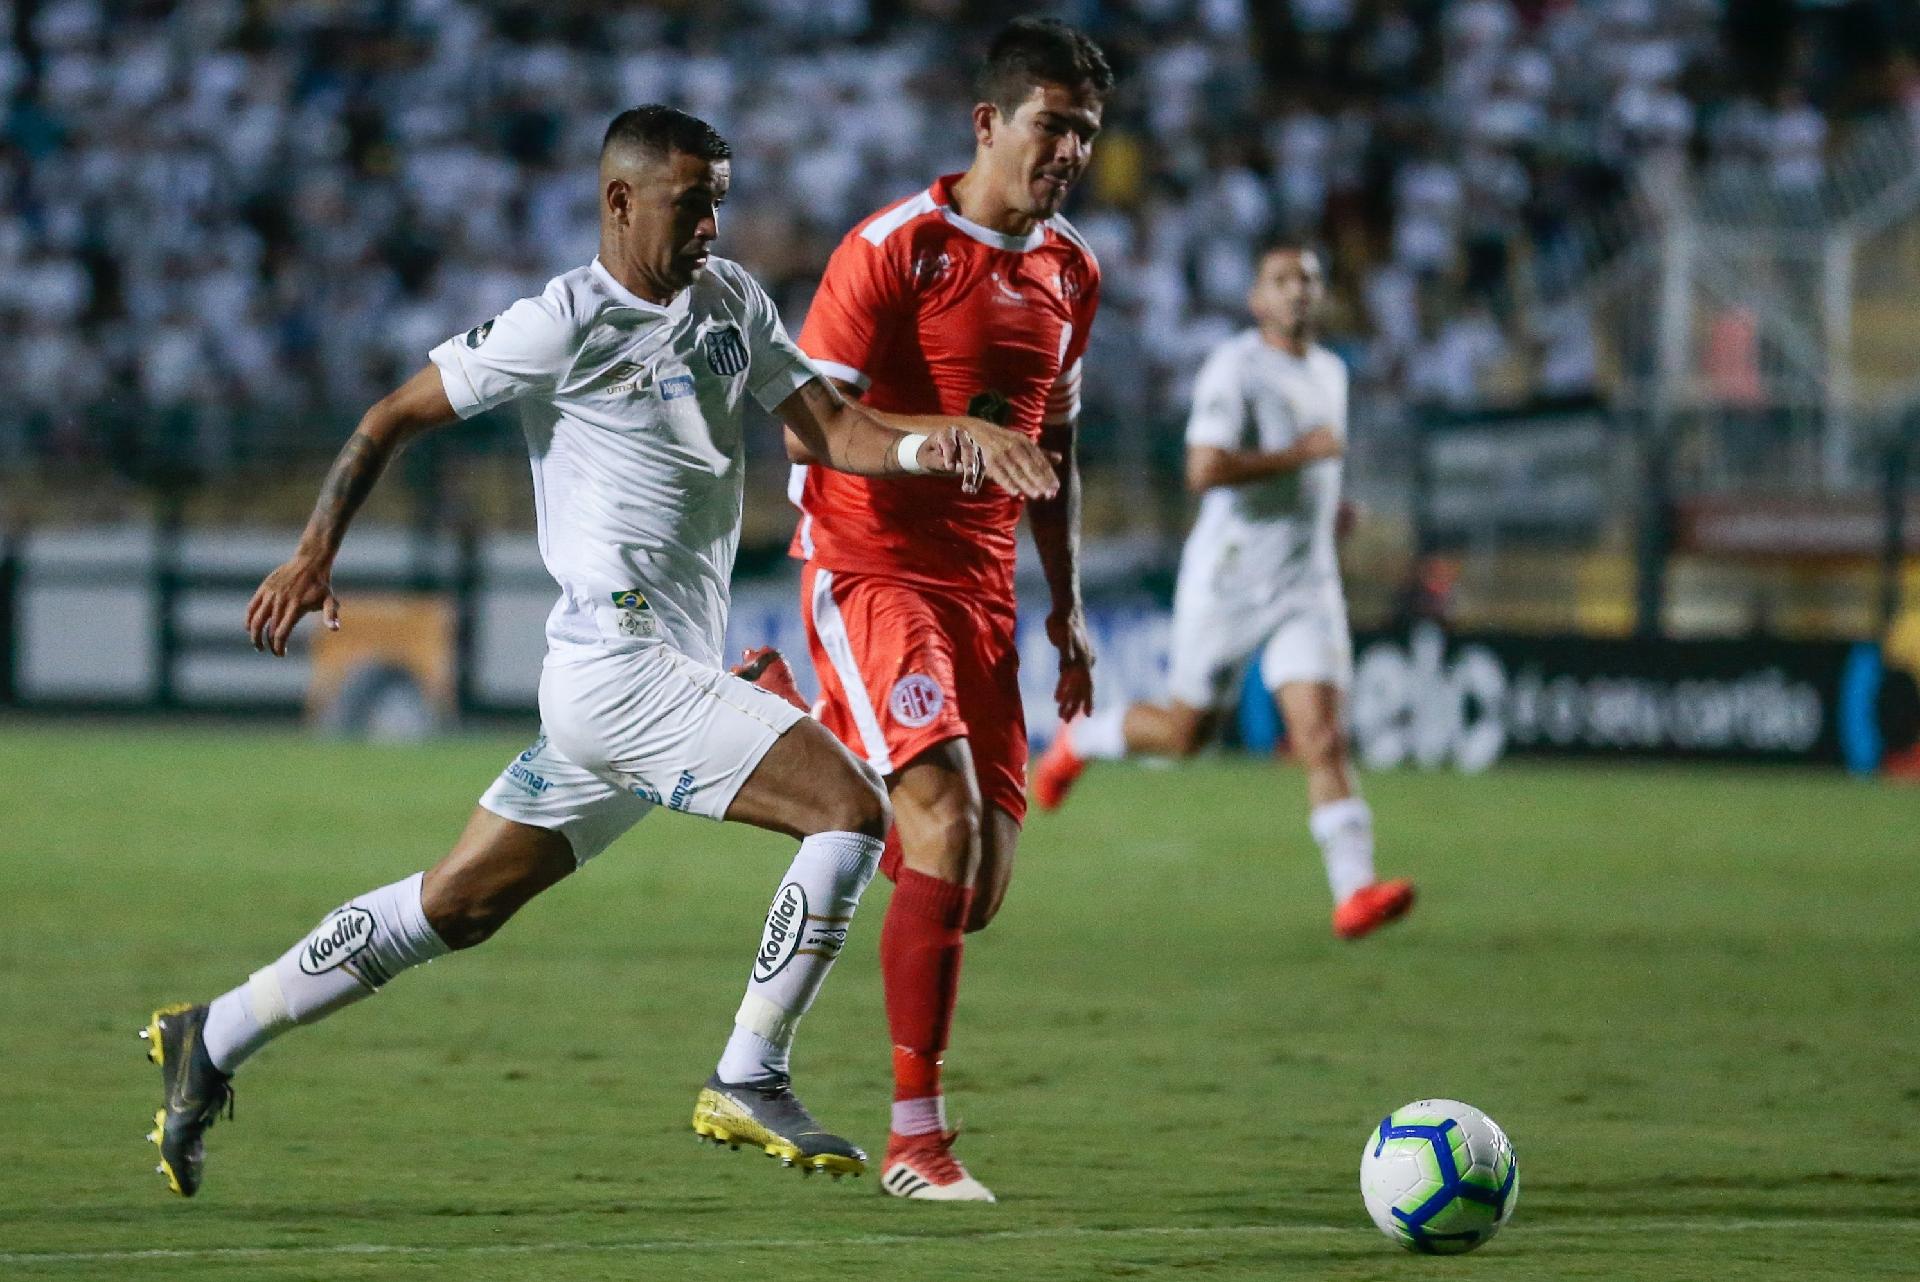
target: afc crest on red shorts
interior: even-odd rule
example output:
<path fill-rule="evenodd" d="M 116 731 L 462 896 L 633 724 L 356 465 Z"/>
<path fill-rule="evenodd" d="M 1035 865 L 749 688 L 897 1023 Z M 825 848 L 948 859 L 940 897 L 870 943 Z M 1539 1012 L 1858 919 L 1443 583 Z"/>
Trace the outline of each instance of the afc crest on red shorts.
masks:
<path fill-rule="evenodd" d="M 1014 608 L 1009 604 L 986 604 L 930 586 L 880 576 L 830 570 L 808 562 L 802 576 L 802 610 L 822 698 L 815 714 L 830 731 L 883 776 L 890 776 L 934 746 L 962 736 L 968 740 L 984 803 L 1023 821 L 1026 809 L 1027 738 L 1019 690 Z"/>

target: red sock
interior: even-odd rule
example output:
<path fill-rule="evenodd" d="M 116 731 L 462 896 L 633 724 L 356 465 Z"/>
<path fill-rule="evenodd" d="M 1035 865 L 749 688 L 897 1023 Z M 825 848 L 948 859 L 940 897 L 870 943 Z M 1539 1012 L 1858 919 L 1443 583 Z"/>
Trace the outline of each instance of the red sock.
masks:
<path fill-rule="evenodd" d="M 880 950 L 888 1022 L 894 1049 L 895 1101 L 939 1097 L 941 1060 L 948 1043 L 957 995 L 963 948 L 963 927 L 973 896 L 972 888 L 902 867 L 883 923 Z"/>

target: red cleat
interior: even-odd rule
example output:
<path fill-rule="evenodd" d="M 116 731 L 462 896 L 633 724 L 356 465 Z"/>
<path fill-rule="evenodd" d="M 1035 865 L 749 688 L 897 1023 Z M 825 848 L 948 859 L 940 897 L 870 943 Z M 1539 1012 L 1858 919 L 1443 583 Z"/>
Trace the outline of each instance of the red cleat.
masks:
<path fill-rule="evenodd" d="M 1412 907 L 1415 897 L 1415 887 L 1409 879 L 1397 878 L 1383 882 L 1375 882 L 1356 891 L 1334 909 L 1332 921 L 1334 933 L 1341 939 L 1356 940 L 1405 915 Z"/>
<path fill-rule="evenodd" d="M 890 1132 L 881 1185 L 882 1191 L 897 1197 L 917 1200 L 995 1202 L 994 1194 L 971 1175 L 951 1152 L 958 1132 L 905 1136 Z"/>
<path fill-rule="evenodd" d="M 1086 761 L 1075 753 L 1069 743 L 1066 728 L 1062 727 L 1035 765 L 1032 776 L 1032 794 L 1034 802 L 1044 811 L 1053 811 L 1063 804 L 1069 792 L 1086 767 Z"/>
<path fill-rule="evenodd" d="M 769 646 L 745 652 L 741 663 L 730 670 L 732 674 L 775 694 L 804 712 L 811 711 L 799 692 L 794 673 L 782 654 L 775 648 Z"/>

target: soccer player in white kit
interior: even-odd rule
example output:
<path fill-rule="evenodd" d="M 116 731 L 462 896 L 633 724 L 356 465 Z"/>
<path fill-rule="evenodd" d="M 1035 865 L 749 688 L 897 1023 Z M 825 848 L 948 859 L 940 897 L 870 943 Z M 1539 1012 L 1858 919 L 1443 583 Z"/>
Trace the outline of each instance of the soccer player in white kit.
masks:
<path fill-rule="evenodd" d="M 276 1035 L 369 996 L 402 970 L 485 940 L 523 904 L 591 858 L 656 807 L 751 824 L 802 839 L 769 912 L 730 1040 L 696 1107 L 695 1130 L 720 1143 L 749 1142 L 806 1170 L 859 1174 L 865 1154 L 818 1124 L 792 1093 L 788 1057 L 795 1030 L 841 948 L 891 819 L 882 783 L 826 730 L 787 701 L 723 670 L 721 652 L 743 501 L 743 419 L 749 398 L 782 419 L 833 467 L 868 475 L 942 473 L 974 486 L 985 477 L 1026 498 L 1049 498 L 1057 486 L 1047 457 L 1023 436 L 974 419 L 894 422 L 843 398 L 790 341 L 768 296 L 740 266 L 709 254 L 730 177 L 730 148 L 706 123 L 664 106 L 642 106 L 615 118 L 602 145 L 600 256 L 431 352 L 431 363 L 370 410 L 334 463 L 295 556 L 268 576 L 248 606 L 247 628 L 257 647 L 282 656 L 297 620 L 312 611 L 341 626 L 329 572 L 348 523 L 395 452 L 415 434 L 510 403 L 517 407 L 531 456 L 541 554 L 562 593 L 547 622 L 548 648 L 539 689 L 543 733 L 487 790 L 453 850 L 435 866 L 338 907 L 281 957 L 210 1003 L 163 1007 L 143 1031 L 166 1092 L 153 1135 L 171 1189 L 192 1196 L 201 1181 L 204 1133 L 231 1098 L 230 1074 Z"/>
<path fill-rule="evenodd" d="M 1281 707 L 1293 752 L 1306 771 L 1312 834 L 1320 847 L 1335 905 L 1332 926 L 1340 938 L 1357 938 L 1409 911 L 1415 890 L 1405 879 L 1375 881 L 1371 811 L 1358 792 L 1345 738 L 1343 700 L 1351 675 L 1351 644 L 1335 548 L 1348 403 L 1348 371 L 1340 358 L 1315 341 L 1315 318 L 1326 291 L 1316 251 L 1297 243 L 1279 240 L 1262 249 L 1247 302 L 1257 324 L 1214 349 L 1198 374 L 1187 432 L 1187 481 L 1201 497 L 1200 514 L 1183 551 L 1174 603 L 1169 701 L 1101 711 L 1065 726 L 1036 766 L 1033 798 L 1044 810 L 1058 808 L 1089 761 L 1134 755 L 1190 757 L 1210 738 L 1250 658 L 1258 652 L 1262 679 Z"/>

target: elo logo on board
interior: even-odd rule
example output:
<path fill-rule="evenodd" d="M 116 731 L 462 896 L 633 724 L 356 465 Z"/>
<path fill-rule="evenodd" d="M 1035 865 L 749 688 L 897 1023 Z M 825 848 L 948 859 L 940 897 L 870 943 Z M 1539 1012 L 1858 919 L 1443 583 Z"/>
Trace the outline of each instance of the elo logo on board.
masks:
<path fill-rule="evenodd" d="M 922 674 L 910 674 L 899 679 L 893 687 L 889 699 L 890 710 L 895 720 L 905 727 L 916 728 L 930 724 L 940 712 L 944 704 L 944 692 L 934 680 Z"/>

